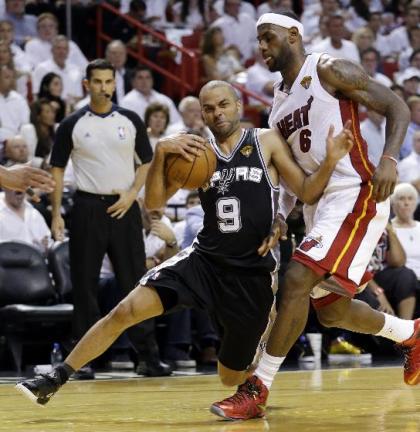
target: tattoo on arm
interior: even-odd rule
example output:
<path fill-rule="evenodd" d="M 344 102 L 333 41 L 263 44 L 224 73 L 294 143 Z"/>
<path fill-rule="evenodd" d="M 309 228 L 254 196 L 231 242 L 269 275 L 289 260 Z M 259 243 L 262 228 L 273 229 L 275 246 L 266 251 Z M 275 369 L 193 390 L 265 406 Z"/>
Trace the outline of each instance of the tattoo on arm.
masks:
<path fill-rule="evenodd" d="M 368 86 L 369 78 L 365 71 L 359 66 L 349 61 L 338 59 L 331 62 L 330 70 L 336 81 L 339 87 L 356 90 L 366 90 Z M 338 87 L 337 90 L 341 90 Z"/>

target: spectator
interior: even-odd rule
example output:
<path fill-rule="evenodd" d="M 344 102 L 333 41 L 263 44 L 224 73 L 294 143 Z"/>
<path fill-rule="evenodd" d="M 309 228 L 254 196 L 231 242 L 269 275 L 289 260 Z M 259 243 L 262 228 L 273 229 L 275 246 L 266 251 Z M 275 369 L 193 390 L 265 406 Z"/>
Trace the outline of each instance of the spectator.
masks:
<path fill-rule="evenodd" d="M 419 6 L 410 5 L 405 9 L 404 20 L 404 25 L 393 30 L 390 34 L 387 40 L 390 47 L 391 52 L 397 57 L 405 49 L 410 45 L 409 33 L 412 29 L 417 28 L 420 22 L 420 10 Z"/>
<path fill-rule="evenodd" d="M 369 48 L 373 47 L 375 41 L 373 32 L 367 27 L 361 27 L 357 29 L 356 29 L 352 35 L 351 39 L 358 49 L 359 53 L 360 54 Z"/>
<path fill-rule="evenodd" d="M 111 33 L 115 40 L 119 40 L 130 46 L 133 46 L 137 44 L 137 37 L 138 29 L 122 17 L 117 17 L 114 21 L 112 25 Z M 142 0 L 131 0 L 129 5 L 129 9 L 126 15 L 131 18 L 141 23 L 153 22 L 149 20 L 146 20 L 146 3 Z"/>
<path fill-rule="evenodd" d="M 260 4 L 257 9 L 256 17 L 258 18 L 262 15 L 266 13 L 279 13 L 285 10 L 292 10 L 293 8 L 293 1 L 291 0 L 270 0 Z"/>
<path fill-rule="evenodd" d="M 57 74 L 61 77 L 63 85 L 62 98 L 70 105 L 72 105 L 83 96 L 82 87 L 82 75 L 80 70 L 77 66 L 72 64 L 68 59 L 69 51 L 69 43 L 67 38 L 62 35 L 53 38 L 51 52 L 52 50 L 52 58 L 41 63 L 35 68 L 32 76 L 33 88 L 35 89 L 39 89 L 42 78 L 49 72 L 53 72 Z"/>
<path fill-rule="evenodd" d="M 146 19 L 149 25 L 156 28 L 160 28 L 167 25 L 166 14 L 166 9 L 170 0 L 144 0 L 146 4 Z"/>
<path fill-rule="evenodd" d="M 358 50 L 356 46 L 353 42 L 344 39 L 345 35 L 344 18 L 340 15 L 333 15 L 328 18 L 327 25 L 328 37 L 316 45 L 312 46 L 311 51 L 314 52 L 325 52 L 334 57 L 343 58 L 360 63 L 360 58 Z"/>
<path fill-rule="evenodd" d="M 50 101 L 41 98 L 33 103 L 31 106 L 31 122 L 34 126 L 36 131 L 37 141 L 35 149 L 35 156 L 46 160 L 50 155 L 54 141 L 55 135 L 55 113 L 54 109 L 51 105 Z"/>
<path fill-rule="evenodd" d="M 133 90 L 125 95 L 121 102 L 121 106 L 136 112 L 143 120 L 144 118 L 146 109 L 151 103 L 156 102 L 164 104 L 168 107 L 170 114 L 170 120 L 171 124 L 182 120 L 181 119 L 180 115 L 171 99 L 165 95 L 153 89 L 154 82 L 151 70 L 148 68 L 143 66 L 139 66 L 134 73 L 132 81 Z"/>
<path fill-rule="evenodd" d="M 256 17 L 256 12 L 255 8 L 251 2 L 247 1 L 240 0 L 238 1 L 239 5 L 239 13 L 243 13 L 248 15 L 253 19 L 257 18 Z M 226 6 L 230 7 L 230 5 L 226 5 L 227 1 L 225 0 L 215 0 L 213 4 L 213 7 L 215 11 L 218 15 L 220 17 L 227 13 L 226 10 Z"/>
<path fill-rule="evenodd" d="M 113 96 L 113 102 L 120 104 L 123 98 L 132 88 L 131 82 L 133 73 L 133 70 L 126 67 L 127 57 L 127 48 L 121 40 L 114 40 L 109 43 L 106 48 L 105 55 L 106 59 L 114 66 L 116 73 L 116 90 Z"/>
<path fill-rule="evenodd" d="M 0 40 L 3 40 L 10 48 L 12 52 L 13 57 L 13 61 L 16 69 L 22 73 L 29 73 L 32 67 L 25 53 L 14 41 L 14 33 L 13 24 L 6 20 L 0 20 Z"/>
<path fill-rule="evenodd" d="M 400 158 L 402 159 L 408 156 L 412 152 L 413 148 L 413 139 L 414 133 L 420 129 L 420 96 L 412 96 L 408 98 L 407 103 L 410 109 L 411 115 L 411 120 L 407 129 L 406 136 L 400 150 Z"/>
<path fill-rule="evenodd" d="M 55 111 L 56 116 L 55 119 L 57 123 L 61 122 L 65 116 L 68 112 L 65 101 L 62 98 L 63 85 L 61 77 L 57 74 L 53 72 L 49 72 L 43 77 L 41 81 L 40 86 L 38 93 L 38 99 L 47 99 L 51 104 Z"/>
<path fill-rule="evenodd" d="M 9 166 L 17 163 L 22 164 L 28 162 L 29 155 L 29 151 L 28 146 L 26 142 L 22 136 L 17 135 L 12 137 L 5 141 L 4 146 L 4 161 Z"/>
<path fill-rule="evenodd" d="M 19 133 L 21 126 L 29 122 L 29 107 L 25 99 L 20 94 L 13 90 L 14 82 L 14 71 L 8 66 L 4 65 L 0 67 L 0 142 L 1 142 Z"/>
<path fill-rule="evenodd" d="M 23 47 L 24 44 L 28 39 L 36 36 L 36 17 L 32 15 L 25 14 L 25 0 L 6 0 L 6 12 L 3 19 L 5 19 L 13 24 L 14 30 L 14 40 L 19 46 Z"/>
<path fill-rule="evenodd" d="M 409 31 L 409 37 L 410 45 L 405 48 L 399 55 L 399 70 L 403 70 L 411 66 L 419 68 L 415 64 L 411 64 L 411 57 L 414 52 L 420 49 L 420 26 L 415 28 L 414 28 Z"/>
<path fill-rule="evenodd" d="M 183 27 L 195 29 L 201 29 L 207 27 L 208 21 L 208 10 L 207 12 L 208 0 L 182 0 L 172 5 L 173 19 L 175 24 Z"/>
<path fill-rule="evenodd" d="M 225 41 L 222 30 L 218 27 L 212 25 L 205 33 L 203 37 L 201 49 L 202 59 L 201 59 L 204 71 L 203 81 L 218 80 L 228 80 L 235 74 L 242 71 L 243 67 L 236 57 L 229 53 L 225 46 Z"/>
<path fill-rule="evenodd" d="M 37 19 L 37 36 L 28 41 L 25 46 L 25 51 L 33 67 L 35 67 L 40 63 L 52 59 L 52 46 L 53 40 L 58 36 L 58 21 L 54 14 L 48 13 L 42 13 Z M 70 40 L 68 43 L 69 45 L 68 62 L 76 66 L 81 70 L 85 69 L 88 63 L 86 58 L 76 43 Z"/>
<path fill-rule="evenodd" d="M 406 256 L 403 248 L 391 224 L 389 222 L 387 227 L 378 243 L 373 254 L 368 270 L 374 274 L 374 278 L 367 284 L 367 291 L 369 291 L 376 297 L 377 305 L 368 302 L 371 306 L 376 308 L 383 312 L 398 316 L 400 318 L 409 320 L 413 318 L 416 302 L 416 294 L 417 278 L 413 271 L 405 266 Z"/>
<path fill-rule="evenodd" d="M 256 52 L 256 62 L 247 69 L 247 73 L 246 88 L 255 93 L 265 100 L 271 105 L 274 92 L 274 83 L 281 79 L 281 74 L 278 72 L 271 72 L 266 65 L 259 49 Z M 249 103 L 251 105 L 262 105 L 263 102 L 250 98 Z"/>
<path fill-rule="evenodd" d="M 416 189 L 419 194 L 420 192 L 420 130 L 416 130 L 413 134 L 412 151 L 406 158 L 399 162 L 398 166 L 399 180 L 401 182 L 407 183 L 411 183 Z M 418 206 L 415 213 L 415 219 L 420 221 L 420 200 Z"/>
<path fill-rule="evenodd" d="M 373 32 L 374 38 L 374 46 L 380 53 L 383 57 L 390 54 L 390 49 L 387 41 L 387 37 L 383 35 L 381 31 L 382 23 L 381 12 L 371 12 L 366 26 Z"/>
<path fill-rule="evenodd" d="M 305 30 L 304 42 L 307 44 L 311 43 L 314 36 L 318 34 L 322 18 L 323 17 L 328 17 L 340 13 L 340 4 L 338 0 L 320 0 L 320 2 L 315 2 L 305 7 L 301 20 Z"/>
<path fill-rule="evenodd" d="M 39 249 L 41 252 L 46 253 L 53 242 L 51 237 L 51 233 L 42 215 L 30 204 L 25 200 L 25 193 L 21 192 L 12 191 L 8 189 L 4 189 L 4 193 L 0 193 L 0 242 L 13 241 L 19 241 L 27 243 Z"/>
<path fill-rule="evenodd" d="M 224 5 L 224 13 L 222 16 L 212 23 L 212 26 L 219 27 L 222 31 L 226 45 L 235 45 L 239 50 L 242 57 L 241 59 L 243 64 L 252 57 L 252 51 L 257 36 L 256 31 L 256 24 L 255 19 L 246 13 L 240 12 L 241 4 L 241 0 L 225 0 Z"/>
<path fill-rule="evenodd" d="M 178 108 L 182 118 L 182 120 L 168 127 L 167 133 L 168 135 L 179 132 L 183 131 L 187 132 L 194 133 L 201 136 L 206 137 L 210 136 L 210 132 L 204 124 L 202 117 L 200 104 L 198 98 L 194 96 L 187 96 L 180 101 Z"/>
<path fill-rule="evenodd" d="M 369 76 L 387 87 L 391 87 L 392 81 L 385 75 L 379 72 L 378 71 L 378 67 L 380 63 L 380 53 L 375 48 L 371 47 L 361 52 L 361 64 Z"/>
<path fill-rule="evenodd" d="M 157 143 L 159 139 L 165 136 L 165 132 L 169 124 L 170 117 L 169 114 L 169 110 L 167 106 L 159 103 L 151 103 L 147 108 L 145 114 L 145 124 L 146 126 L 150 144 L 154 152 Z"/>
<path fill-rule="evenodd" d="M 10 67 L 14 72 L 14 81 L 13 88 L 20 94 L 25 97 L 27 96 L 29 71 L 23 71 L 16 69 L 14 61 L 13 54 L 9 45 L 4 41 L 0 39 L 0 67 L 4 65 Z"/>
<path fill-rule="evenodd" d="M 366 119 L 362 121 L 360 127 L 361 133 L 367 144 L 368 148 L 369 160 L 374 164 L 372 165 L 378 166 L 380 159 L 382 155 L 385 142 L 385 119 L 383 116 L 372 110 L 368 110 Z"/>
<path fill-rule="evenodd" d="M 418 95 L 419 91 L 420 75 L 420 70 L 416 68 L 410 67 L 405 70 L 397 75 L 396 80 L 397 84 L 403 87 L 404 93 L 406 99 L 412 96 Z"/>
<path fill-rule="evenodd" d="M 391 199 L 392 208 L 395 216 L 392 220 L 392 225 L 403 248 L 406 254 L 406 266 L 414 271 L 419 282 L 420 279 L 420 249 L 418 246 L 420 243 L 420 222 L 413 219 L 418 199 L 418 194 L 417 190 L 412 184 L 406 183 L 401 183 L 396 186 Z M 418 283 L 418 289 L 420 289 L 420 283 Z"/>

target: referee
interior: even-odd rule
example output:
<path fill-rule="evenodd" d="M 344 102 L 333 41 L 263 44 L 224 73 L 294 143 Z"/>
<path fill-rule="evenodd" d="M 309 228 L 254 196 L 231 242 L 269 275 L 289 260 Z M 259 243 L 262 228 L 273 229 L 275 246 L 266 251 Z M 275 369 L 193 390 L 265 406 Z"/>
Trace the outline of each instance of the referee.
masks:
<path fill-rule="evenodd" d="M 115 87 L 115 70 L 107 60 L 97 59 L 87 65 L 84 87 L 90 95 L 90 104 L 64 119 L 58 127 L 51 157 L 52 175 L 57 185 L 52 195 L 52 232 L 55 240 L 64 240 L 64 221 L 60 212 L 62 198 L 64 169 L 71 156 L 77 187 L 71 218 L 70 237 L 70 267 L 74 303 L 73 336 L 77 342 L 84 334 L 101 316 L 97 299 L 99 275 L 104 256 L 107 252 L 113 266 L 117 281 L 124 297 L 133 289 L 145 271 L 145 255 L 140 212 L 136 197 L 144 182 L 152 156 L 152 152 L 144 123 L 134 112 L 115 106 L 111 100 Z M 163 368 L 161 375 L 170 373 L 159 361 L 152 322 L 140 327 L 136 326 L 128 330 L 130 340 L 140 355 L 148 354 L 147 360 L 153 366 Z M 93 379 L 95 374 L 89 365 L 78 372 L 78 379 Z M 142 163 L 135 170 L 135 162 Z"/>

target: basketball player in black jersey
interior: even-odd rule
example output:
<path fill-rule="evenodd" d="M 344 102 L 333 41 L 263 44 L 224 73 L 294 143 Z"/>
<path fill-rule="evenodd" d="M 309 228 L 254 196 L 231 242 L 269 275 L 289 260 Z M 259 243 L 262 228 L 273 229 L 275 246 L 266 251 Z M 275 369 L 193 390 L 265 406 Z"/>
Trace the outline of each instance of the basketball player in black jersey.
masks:
<path fill-rule="evenodd" d="M 222 339 L 219 355 L 218 373 L 223 384 L 230 386 L 244 383 L 261 337 L 266 327 L 274 298 L 273 287 L 274 272 L 277 268 L 277 251 L 269 249 L 276 244 L 279 236 L 276 217 L 277 192 L 280 176 L 303 202 L 313 203 L 320 197 L 338 160 L 348 153 L 353 144 L 353 136 L 347 128 L 334 138 L 332 128 L 327 139 L 327 156 L 317 172 L 307 177 L 295 162 L 285 142 L 275 130 L 240 129 L 241 104 L 233 88 L 223 81 L 212 81 L 205 85 L 199 94 L 204 120 L 217 139 L 210 141 L 217 156 L 217 168 L 209 183 L 198 190 L 204 211 L 204 226 L 192 247 L 185 250 L 148 272 L 135 289 L 112 311 L 90 329 L 66 359 L 63 365 L 56 368 L 52 373 L 19 383 L 16 388 L 43 406 L 68 379 L 70 374 L 103 353 L 125 329 L 144 320 L 185 307 L 205 308 L 209 311 L 221 333 Z M 184 134 L 178 134 L 159 141 L 147 178 L 145 204 L 150 210 L 163 208 L 167 200 L 181 185 L 171 184 L 168 188 L 164 173 L 165 156 L 176 153 L 189 158 L 205 147 L 205 142 L 201 137 Z M 265 399 L 255 386 L 255 397 Z"/>

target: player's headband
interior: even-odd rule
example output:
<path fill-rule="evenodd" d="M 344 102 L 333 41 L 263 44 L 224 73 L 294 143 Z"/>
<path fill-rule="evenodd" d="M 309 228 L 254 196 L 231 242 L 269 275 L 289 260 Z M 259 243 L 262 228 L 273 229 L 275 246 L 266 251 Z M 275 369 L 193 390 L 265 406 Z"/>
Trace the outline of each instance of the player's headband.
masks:
<path fill-rule="evenodd" d="M 304 29 L 302 24 L 298 21 L 288 16 L 274 13 L 264 13 L 258 20 L 256 25 L 257 27 L 263 24 L 271 24 L 280 26 L 289 29 L 293 27 L 297 28 L 299 33 L 303 38 L 304 34 Z"/>

